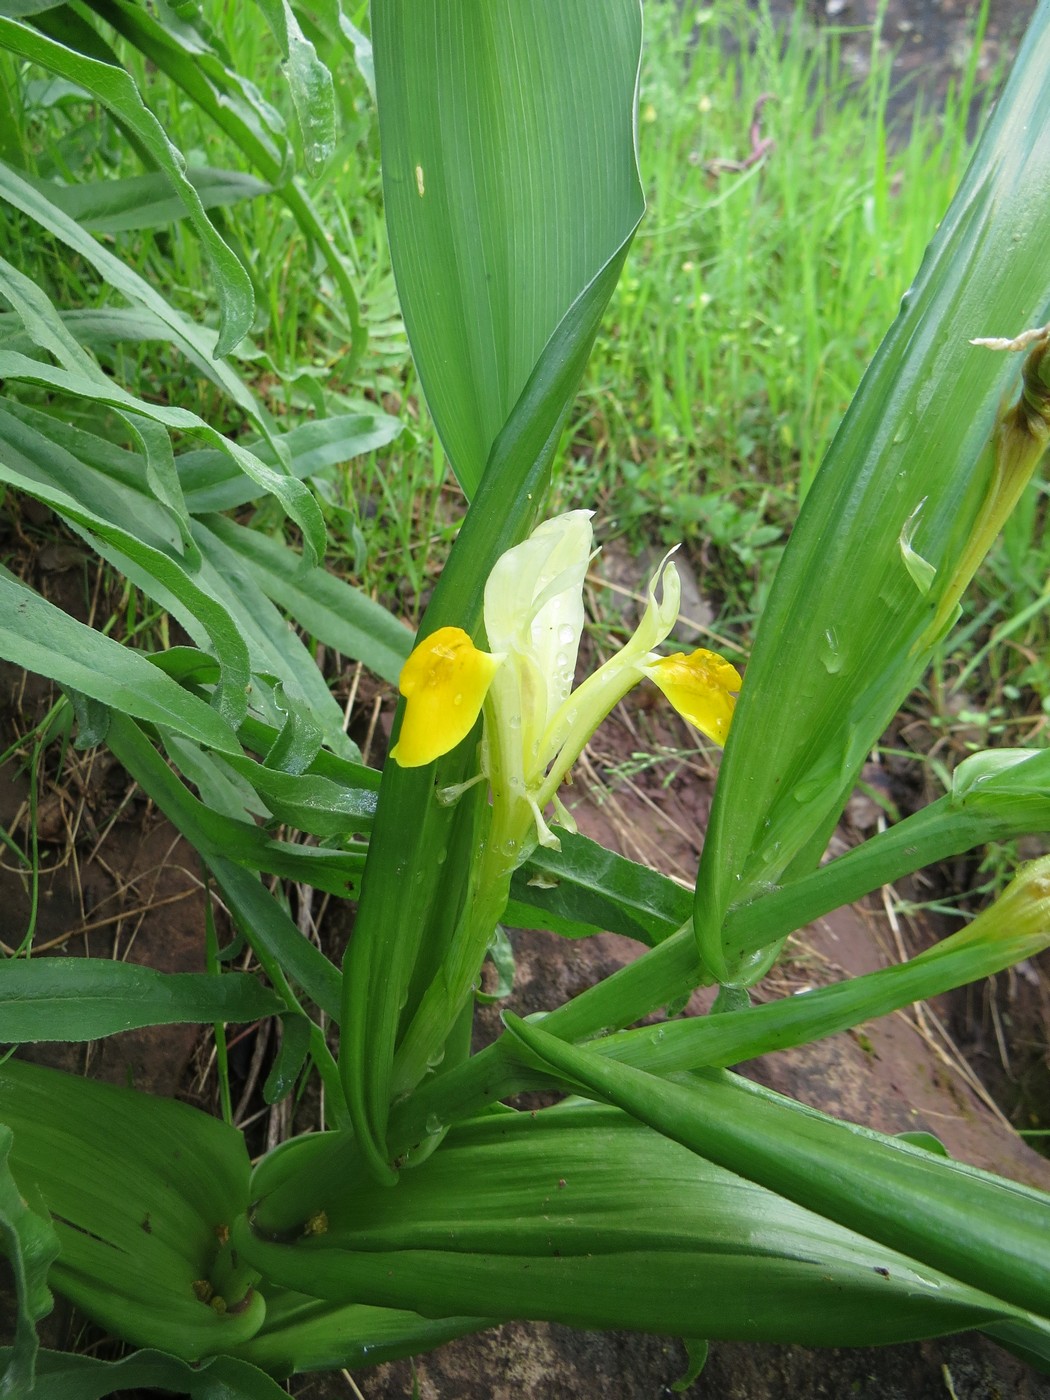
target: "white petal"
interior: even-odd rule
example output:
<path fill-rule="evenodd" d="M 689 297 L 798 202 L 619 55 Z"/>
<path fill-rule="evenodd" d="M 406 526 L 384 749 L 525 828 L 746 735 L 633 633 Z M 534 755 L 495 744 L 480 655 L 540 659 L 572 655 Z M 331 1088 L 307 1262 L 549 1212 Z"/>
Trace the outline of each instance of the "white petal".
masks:
<path fill-rule="evenodd" d="M 594 542 L 589 511 L 572 511 L 541 523 L 528 539 L 505 553 L 495 564 L 485 588 L 485 625 L 490 648 L 518 660 L 503 679 L 506 689 L 512 674 L 517 675 L 521 689 L 521 715 L 527 752 L 530 737 L 537 742 L 549 720 L 571 688 L 584 617 L 582 589 Z"/>

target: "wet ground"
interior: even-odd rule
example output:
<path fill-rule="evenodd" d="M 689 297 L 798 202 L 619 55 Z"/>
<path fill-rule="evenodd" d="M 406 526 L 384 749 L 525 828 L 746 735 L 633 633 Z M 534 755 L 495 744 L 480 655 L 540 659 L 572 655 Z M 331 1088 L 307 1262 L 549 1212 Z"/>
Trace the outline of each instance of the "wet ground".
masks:
<path fill-rule="evenodd" d="M 810 0 L 804 7 L 806 18 L 815 25 L 832 25 L 843 31 L 843 43 L 850 64 L 860 78 L 870 68 L 873 31 L 884 54 L 893 54 L 896 95 L 890 107 L 903 119 L 920 93 L 925 107 L 939 107 L 950 84 L 957 83 L 969 63 L 982 6 L 979 0 Z M 1005 72 L 1035 8 L 1035 0 L 990 0 L 977 63 L 977 81 L 986 82 Z M 781 23 L 788 23 L 799 9 L 793 0 L 770 0 L 769 8 Z M 761 7 L 749 0 L 749 9 Z"/>

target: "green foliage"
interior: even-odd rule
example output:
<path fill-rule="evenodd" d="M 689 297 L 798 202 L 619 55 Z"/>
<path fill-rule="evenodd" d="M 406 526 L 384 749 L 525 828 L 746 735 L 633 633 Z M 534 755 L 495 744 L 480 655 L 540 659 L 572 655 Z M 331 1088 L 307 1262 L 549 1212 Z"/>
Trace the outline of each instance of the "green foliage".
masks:
<path fill-rule="evenodd" d="M 33 955 L 32 940 L 0 968 L 3 1032 L 11 1041 L 91 1038 L 136 1025 L 282 1017 L 283 1045 L 262 1092 L 271 1103 L 317 1071 L 329 1130 L 295 1137 L 250 1166 L 244 1133 L 195 1109 L 11 1061 L 0 1069 L 0 1241 L 14 1266 L 20 1310 L 4 1386 L 74 1400 L 136 1385 L 267 1400 L 279 1375 L 407 1355 L 502 1318 L 530 1317 L 700 1336 L 859 1346 L 982 1326 L 1036 1366 L 1050 1365 L 1045 1195 L 813 1112 L 726 1075 L 728 1064 L 844 1029 L 1035 955 L 1050 939 L 1045 865 L 1022 874 L 988 914 L 910 963 L 751 1009 L 743 992 L 793 928 L 906 872 L 982 842 L 1050 830 L 1045 753 L 1001 750 L 962 764 L 944 798 L 825 867 L 817 863 L 865 754 L 930 660 L 1014 490 L 998 492 L 1008 458 L 1034 468 L 1046 434 L 1037 331 L 1021 410 L 999 409 L 1018 363 L 966 344 L 973 335 L 1023 330 L 1050 312 L 1045 249 L 1050 0 L 1045 0 L 963 186 L 815 478 L 812 470 L 870 349 L 856 326 L 883 327 L 959 172 L 973 62 L 938 143 L 928 133 L 896 156 L 887 130 L 887 70 L 877 62 L 859 101 L 845 97 L 836 35 L 811 46 L 800 18 L 781 44 L 768 22 L 726 62 L 718 8 L 695 37 L 671 5 L 655 12 L 669 58 L 644 69 L 639 116 L 655 203 L 678 201 L 679 216 L 651 229 L 616 291 L 643 210 L 633 121 L 642 32 L 638 0 L 495 4 L 470 15 L 453 0 L 373 0 L 370 41 L 336 0 L 312 9 L 266 0 L 254 25 L 230 10 L 96 0 L 24 9 L 0 22 L 0 219 L 5 235 L 0 271 L 0 477 L 9 500 L 38 501 L 186 635 L 182 646 L 133 625 L 113 637 L 0 572 L 0 654 L 64 690 L 44 729 L 107 747 L 194 849 L 267 985 L 228 968 L 212 926 L 204 975 Z M 365 768 L 308 642 L 326 645 L 393 682 L 412 644 L 401 622 L 322 563 L 329 525 L 341 554 L 367 554 L 365 494 L 388 513 L 382 543 L 403 553 L 434 525 L 446 454 L 469 505 L 422 617 L 420 637 L 454 626 L 483 644 L 483 595 L 494 565 L 550 508 L 605 500 L 626 530 L 657 500 L 665 529 L 713 540 L 733 591 L 760 575 L 789 517 L 797 465 L 805 501 L 766 604 L 722 769 L 695 900 L 668 879 L 544 822 L 506 851 L 485 792 L 499 713 L 429 765 Z M 470 1057 L 473 994 L 499 918 L 579 937 L 614 928 L 646 946 L 633 965 Z M 116 1363 L 35 1352 L 50 1286 L 142 1351 Z M 299 931 L 272 877 L 359 902 L 343 971 Z M 402 426 L 374 404 L 415 389 L 416 373 L 433 415 L 348 485 L 345 462 L 392 446 Z M 777 154 L 714 173 L 762 91 L 779 87 L 761 113 Z M 711 1016 L 629 1029 L 715 978 L 728 985 Z M 594 1100 L 518 1114 L 499 1102 L 524 1088 Z M 384 228 L 416 368 L 409 372 L 391 302 Z M 530 606 L 565 590 L 559 575 L 539 600 L 505 600 L 532 645 Z M 368 93 L 374 80 L 383 163 L 383 225 Z M 841 96 L 849 121 L 830 137 L 816 115 Z M 606 308 L 611 330 L 573 407 Z M 598 395 L 614 366 L 626 391 Z M 821 227 L 824 259 L 801 257 Z"/>

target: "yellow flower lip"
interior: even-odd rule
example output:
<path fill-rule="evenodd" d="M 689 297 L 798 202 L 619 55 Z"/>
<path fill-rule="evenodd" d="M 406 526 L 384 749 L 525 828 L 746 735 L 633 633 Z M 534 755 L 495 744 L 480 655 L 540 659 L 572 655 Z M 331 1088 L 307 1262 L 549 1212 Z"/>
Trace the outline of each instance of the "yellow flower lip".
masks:
<path fill-rule="evenodd" d="M 703 734 L 720 745 L 725 745 L 742 681 L 739 671 L 717 653 L 701 648 L 688 655 L 680 652 L 648 662 L 642 668 L 666 696 L 678 713 Z"/>
<path fill-rule="evenodd" d="M 390 755 L 403 767 L 419 767 L 429 764 L 458 745 L 470 732 L 477 720 L 491 682 L 503 659 L 478 649 L 463 628 L 447 626 L 436 630 L 416 646 L 401 671 L 399 689 L 407 702 L 398 741 Z"/>
<path fill-rule="evenodd" d="M 653 650 L 665 641 L 678 615 L 681 581 L 668 555 L 650 580 L 647 605 L 635 632 L 618 652 L 573 690 L 573 672 L 583 621 L 583 584 L 593 545 L 590 511 L 574 510 L 540 524 L 527 539 L 500 556 L 485 587 L 485 630 L 496 654 L 481 651 L 462 628 L 446 625 L 423 639 L 412 652 L 401 673 L 400 690 L 406 701 L 399 737 L 390 755 L 403 767 L 422 767 L 451 751 L 470 734 L 484 705 L 487 723 L 480 770 L 489 780 L 495 802 L 528 808 L 542 844 L 557 845 L 542 814 L 591 735 L 613 707 L 642 676 L 650 676 L 686 720 L 719 745 L 725 744 L 742 680 L 738 670 L 716 653 L 704 649 L 662 657 Z"/>

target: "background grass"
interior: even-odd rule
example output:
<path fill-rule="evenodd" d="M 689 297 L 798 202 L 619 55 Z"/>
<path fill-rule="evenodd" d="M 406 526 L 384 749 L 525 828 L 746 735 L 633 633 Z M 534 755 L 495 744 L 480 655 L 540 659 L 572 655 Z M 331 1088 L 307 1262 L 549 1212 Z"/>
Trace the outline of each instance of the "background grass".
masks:
<path fill-rule="evenodd" d="M 894 86 L 890 53 L 879 33 L 812 25 L 801 6 L 790 24 L 725 0 L 702 8 L 650 0 L 639 108 L 641 160 L 649 208 L 603 329 L 557 463 L 554 508 L 593 505 L 601 537 L 623 536 L 631 550 L 683 540 L 717 631 L 745 651 L 797 507 L 966 164 L 978 83 L 980 34 L 942 102 Z M 377 128 L 368 89 L 349 58 L 312 36 L 337 73 L 340 133 L 332 159 L 310 190 L 358 291 L 370 341 L 359 367 L 349 370 L 350 319 L 328 271 L 278 200 L 263 197 L 215 211 L 216 222 L 250 265 L 259 304 L 253 337 L 234 357 L 276 418 L 289 421 L 376 404 L 400 415 L 406 428 L 393 447 L 317 481 L 329 520 L 332 563 L 410 620 L 417 619 L 463 509 L 416 383 L 398 313 L 383 224 Z M 1043 490 L 1027 497 L 971 596 L 967 619 L 923 702 L 949 735 L 960 711 L 994 737 L 1037 712 L 1045 685 L 1046 558 L 1041 546 Z M 72 91 L 1 56 L 0 104 L 17 117 L 3 140 L 10 157 L 40 177 L 137 174 L 141 168 L 109 118 Z M 158 231 L 107 234 L 119 254 L 187 311 L 206 315 L 208 276 L 197 239 L 176 224 Z M 241 431 L 226 402 L 190 368 L 127 343 L 99 354 L 133 392 L 193 406 L 230 434 Z M 244 168 L 243 158 L 173 85 L 132 56 L 149 99 L 190 162 Z M 0 216 L 10 255 L 64 307 L 106 299 L 87 268 Z M 275 44 L 262 23 L 245 23 L 235 7 L 205 5 L 243 73 L 252 73 L 266 97 L 296 125 Z M 738 171 L 752 153 L 751 115 L 764 94 L 758 138 L 771 144 L 764 157 Z M 280 513 L 265 504 L 254 515 L 259 529 L 280 529 Z"/>

